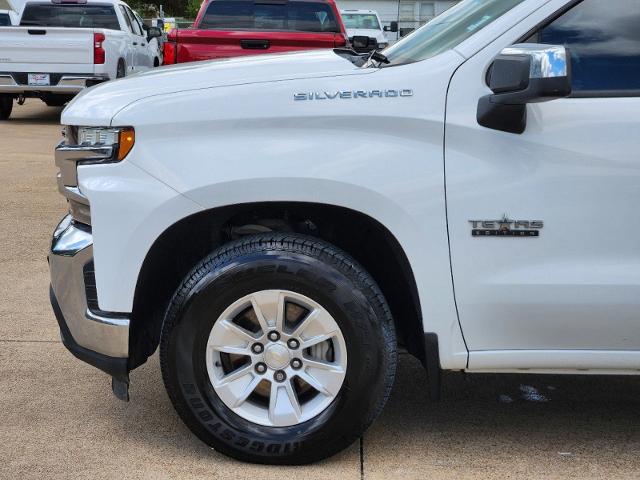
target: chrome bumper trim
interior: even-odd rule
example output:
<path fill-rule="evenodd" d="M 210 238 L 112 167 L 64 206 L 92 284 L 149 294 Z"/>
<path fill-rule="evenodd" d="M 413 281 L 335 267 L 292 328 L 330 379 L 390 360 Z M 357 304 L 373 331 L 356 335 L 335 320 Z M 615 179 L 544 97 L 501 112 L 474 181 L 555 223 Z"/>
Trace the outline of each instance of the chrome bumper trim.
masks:
<path fill-rule="evenodd" d="M 69 145 L 65 144 L 63 139 L 55 148 L 55 164 L 60 168 L 63 184 L 67 186 L 78 186 L 77 171 L 77 164 L 81 162 L 87 163 L 103 161 L 110 159 L 114 156 L 114 146 L 97 146 Z"/>
<path fill-rule="evenodd" d="M 87 87 L 87 82 L 102 82 L 110 80 L 107 76 L 63 76 L 56 85 L 41 86 L 25 85 L 18 84 L 11 75 L 3 74 L 0 77 L 0 93 L 44 92 L 51 93 L 72 94 L 77 93 Z"/>
<path fill-rule="evenodd" d="M 79 163 L 92 163 L 101 162 L 113 158 L 115 151 L 114 146 L 100 146 L 68 145 L 62 140 L 57 146 L 55 150 L 55 163 L 60 170 L 57 176 L 58 191 L 69 200 L 70 210 L 74 218 L 80 222 L 90 225 L 91 223 L 90 208 L 88 199 L 83 195 L 78 186 L 77 167 Z"/>
<path fill-rule="evenodd" d="M 93 241 L 90 227 L 82 227 L 74 223 L 68 214 L 60 223 L 54 232 L 49 259 L 52 288 L 72 337 L 77 344 L 92 351 L 111 357 L 120 358 L 128 358 L 129 329 L 130 319 L 125 317 L 106 317 L 88 310 L 83 268 L 93 259 Z"/>

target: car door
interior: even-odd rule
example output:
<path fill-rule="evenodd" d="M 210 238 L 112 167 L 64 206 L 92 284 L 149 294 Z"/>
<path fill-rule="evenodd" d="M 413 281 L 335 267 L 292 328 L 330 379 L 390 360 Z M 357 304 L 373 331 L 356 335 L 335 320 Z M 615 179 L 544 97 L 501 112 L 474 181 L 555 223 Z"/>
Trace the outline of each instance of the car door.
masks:
<path fill-rule="evenodd" d="M 131 45 L 133 52 L 133 69 L 135 73 L 145 69 L 145 59 L 142 50 L 146 44 L 146 37 L 143 33 L 134 16 L 128 6 L 122 4 L 122 7 L 126 16 L 131 29 Z"/>
<path fill-rule="evenodd" d="M 138 66 L 139 70 L 146 70 L 152 68 L 154 56 L 149 45 L 146 32 L 138 18 L 132 10 L 127 9 L 131 19 L 133 29 L 136 36 L 136 49 L 138 57 Z"/>
<path fill-rule="evenodd" d="M 125 43 L 126 59 L 127 65 L 126 63 L 127 74 L 136 72 L 138 62 L 137 60 L 136 39 L 130 17 L 125 6 L 121 3 L 119 6 L 121 16 L 122 16 L 125 23 L 123 30 L 126 34 Z"/>
<path fill-rule="evenodd" d="M 623 368 L 634 353 L 636 369 L 640 344 L 640 158 L 640 1 L 620 0 L 614 6 L 600 0 L 585 0 L 577 2 L 552 1 L 521 25 L 517 25 L 464 63 L 452 77 L 448 95 L 445 147 L 447 209 L 454 285 L 460 322 L 470 354 L 469 367 L 479 369 L 530 368 Z M 476 120 L 478 99 L 489 93 L 485 77 L 494 57 L 506 46 L 523 42 L 566 45 L 570 50 L 573 70 L 572 95 L 568 98 L 527 105 L 527 129 L 519 135 L 481 127 Z M 474 235 L 472 230 L 531 230 L 531 235 Z"/>

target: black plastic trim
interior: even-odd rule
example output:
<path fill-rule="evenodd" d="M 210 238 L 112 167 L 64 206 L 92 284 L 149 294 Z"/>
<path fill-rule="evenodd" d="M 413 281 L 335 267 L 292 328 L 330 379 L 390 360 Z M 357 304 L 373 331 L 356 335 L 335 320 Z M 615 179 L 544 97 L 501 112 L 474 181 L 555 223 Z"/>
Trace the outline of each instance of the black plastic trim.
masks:
<path fill-rule="evenodd" d="M 425 350 L 424 365 L 428 378 L 428 395 L 430 400 L 436 402 L 441 399 L 441 382 L 442 372 L 440 363 L 438 337 L 436 333 L 424 333 L 424 348 Z"/>
<path fill-rule="evenodd" d="M 128 374 L 127 359 L 107 356 L 88 349 L 77 344 L 73 338 L 64 318 L 53 289 L 50 286 L 50 301 L 59 326 L 63 345 L 77 358 L 112 376 L 119 381 L 128 383 Z"/>

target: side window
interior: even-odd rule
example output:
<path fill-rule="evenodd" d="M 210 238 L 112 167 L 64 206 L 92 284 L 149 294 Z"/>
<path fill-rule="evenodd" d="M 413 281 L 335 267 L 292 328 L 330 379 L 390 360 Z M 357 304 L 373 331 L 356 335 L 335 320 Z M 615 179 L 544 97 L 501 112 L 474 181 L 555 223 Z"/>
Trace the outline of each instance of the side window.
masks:
<path fill-rule="evenodd" d="M 144 36 L 144 34 L 141 27 L 138 22 L 133 13 L 128 7 L 125 7 L 126 11 L 127 11 L 131 26 L 132 26 L 133 33 L 137 35 Z"/>
<path fill-rule="evenodd" d="M 610 2 L 599 0 L 584 0 L 529 37 L 528 42 L 563 45 L 570 49 L 572 61 L 573 92 L 590 92 L 629 93 L 640 92 L 640 0 L 617 0 L 614 5 Z"/>
<path fill-rule="evenodd" d="M 121 12 L 122 15 L 125 21 L 126 27 L 129 32 L 133 32 L 131 21 L 127 12 L 124 6 L 123 5 L 119 5 Z"/>

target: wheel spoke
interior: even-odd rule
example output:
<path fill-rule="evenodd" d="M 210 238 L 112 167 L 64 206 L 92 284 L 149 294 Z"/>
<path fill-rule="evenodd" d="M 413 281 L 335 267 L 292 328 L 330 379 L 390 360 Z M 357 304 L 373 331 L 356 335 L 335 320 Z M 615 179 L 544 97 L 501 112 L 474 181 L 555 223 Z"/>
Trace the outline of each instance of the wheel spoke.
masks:
<path fill-rule="evenodd" d="M 272 329 L 282 330 L 284 314 L 284 296 L 281 292 L 274 290 L 266 290 L 254 293 L 251 297 L 251 303 L 263 333 L 265 334 Z"/>
<path fill-rule="evenodd" d="M 253 376 L 252 369 L 251 365 L 246 365 L 220 378 L 217 384 L 219 386 L 223 386 L 232 384 L 238 380 L 248 375 L 251 379 Z"/>
<path fill-rule="evenodd" d="M 291 334 L 292 337 L 313 336 L 322 333 L 334 332 L 337 327 L 334 320 L 326 310 L 322 309 L 314 309 L 299 323 Z"/>
<path fill-rule="evenodd" d="M 269 406 L 269 420 L 276 426 L 281 426 L 294 424 L 298 422 L 302 415 L 301 408 L 295 392 L 289 380 L 281 384 L 274 382 L 271 385 L 271 392 Z"/>
<path fill-rule="evenodd" d="M 341 388 L 344 376 L 344 370 L 339 367 L 327 368 L 326 364 L 319 368 L 309 365 L 305 367 L 303 371 L 299 372 L 299 376 L 312 387 L 321 393 L 326 396 L 335 396 Z M 308 363 L 306 359 L 304 363 Z"/>
<path fill-rule="evenodd" d="M 304 365 L 308 368 L 326 370 L 338 373 L 343 373 L 344 371 L 343 367 L 339 365 L 322 361 L 315 360 L 306 358 L 304 360 Z"/>
<path fill-rule="evenodd" d="M 301 344 L 301 347 L 303 350 L 323 342 L 330 339 L 335 336 L 337 332 L 333 330 L 333 332 L 321 334 L 312 337 L 304 340 Z"/>
<path fill-rule="evenodd" d="M 209 348 L 221 353 L 231 354 L 238 355 L 249 356 L 249 351 L 245 348 L 241 347 L 223 346 L 210 345 Z"/>
<path fill-rule="evenodd" d="M 254 375 L 251 382 L 247 385 L 243 392 L 238 396 L 236 401 L 233 407 L 239 407 L 253 392 L 261 380 L 261 377 Z"/>
<path fill-rule="evenodd" d="M 240 406 L 249 396 L 254 390 L 260 381 L 260 377 L 254 374 L 252 370 L 252 366 L 248 365 L 237 370 L 219 379 L 214 386 L 217 393 L 224 402 L 234 408 Z"/>
<path fill-rule="evenodd" d="M 222 328 L 217 328 L 215 338 L 211 339 L 209 346 L 218 351 L 231 354 L 250 355 L 250 345 L 256 340 L 251 334 L 229 320 L 224 319 L 216 322 Z"/>

